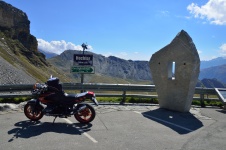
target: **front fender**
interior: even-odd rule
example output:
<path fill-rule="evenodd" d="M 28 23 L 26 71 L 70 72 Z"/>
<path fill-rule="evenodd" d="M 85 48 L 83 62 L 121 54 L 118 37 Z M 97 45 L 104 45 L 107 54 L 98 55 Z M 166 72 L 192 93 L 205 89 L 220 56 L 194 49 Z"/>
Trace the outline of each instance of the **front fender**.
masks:
<path fill-rule="evenodd" d="M 28 101 L 27 104 L 34 105 L 35 105 L 39 104 L 39 100 L 37 99 L 32 99 Z"/>

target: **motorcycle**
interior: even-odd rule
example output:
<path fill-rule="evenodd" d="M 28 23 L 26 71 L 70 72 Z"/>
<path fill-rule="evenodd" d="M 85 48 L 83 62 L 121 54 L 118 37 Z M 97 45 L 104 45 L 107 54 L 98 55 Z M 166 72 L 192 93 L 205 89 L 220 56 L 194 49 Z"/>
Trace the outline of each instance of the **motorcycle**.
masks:
<path fill-rule="evenodd" d="M 62 89 L 62 85 L 58 83 L 60 79 L 51 77 L 45 84 L 36 83 L 33 88 L 32 93 L 33 95 L 37 97 L 37 98 L 29 100 L 25 106 L 24 107 L 24 113 L 27 118 L 33 121 L 37 121 L 41 119 L 44 115 L 48 116 L 52 116 L 55 117 L 54 122 L 57 117 L 64 118 L 71 117 L 69 116 L 74 115 L 75 119 L 79 122 L 85 124 L 87 124 L 94 120 L 95 116 L 96 115 L 95 110 L 92 105 L 83 102 L 87 99 L 91 99 L 94 103 L 94 104 L 98 106 L 98 101 L 96 100 L 95 93 L 90 91 L 84 92 L 77 94 L 69 94 L 65 93 Z"/>

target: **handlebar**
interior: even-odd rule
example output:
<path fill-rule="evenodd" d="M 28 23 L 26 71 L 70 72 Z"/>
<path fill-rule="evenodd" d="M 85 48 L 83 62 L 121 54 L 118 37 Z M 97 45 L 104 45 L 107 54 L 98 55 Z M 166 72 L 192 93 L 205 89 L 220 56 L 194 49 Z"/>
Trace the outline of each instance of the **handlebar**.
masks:
<path fill-rule="evenodd" d="M 41 94 L 41 92 L 43 92 L 47 90 L 47 85 L 45 84 L 36 83 L 34 86 L 34 89 L 30 92 L 34 95 Z"/>

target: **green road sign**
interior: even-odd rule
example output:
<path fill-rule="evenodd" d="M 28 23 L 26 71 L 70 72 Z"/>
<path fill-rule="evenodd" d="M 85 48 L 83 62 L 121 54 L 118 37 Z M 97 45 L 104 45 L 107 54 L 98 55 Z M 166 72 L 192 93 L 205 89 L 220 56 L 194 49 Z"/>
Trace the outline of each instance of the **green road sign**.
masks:
<path fill-rule="evenodd" d="M 71 67 L 71 72 L 76 73 L 78 73 L 91 74 L 95 73 L 95 71 L 94 66 L 75 66 Z"/>

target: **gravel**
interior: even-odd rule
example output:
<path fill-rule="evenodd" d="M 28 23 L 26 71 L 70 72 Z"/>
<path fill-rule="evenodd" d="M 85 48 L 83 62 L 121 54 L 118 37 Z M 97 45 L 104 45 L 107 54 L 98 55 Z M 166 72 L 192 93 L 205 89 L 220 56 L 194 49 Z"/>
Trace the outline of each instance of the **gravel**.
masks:
<path fill-rule="evenodd" d="M 36 82 L 35 79 L 28 75 L 26 72 L 22 70 L 17 68 L 9 63 L 1 57 L 0 58 L 0 83 L 1 85 L 10 84 L 32 84 Z"/>

